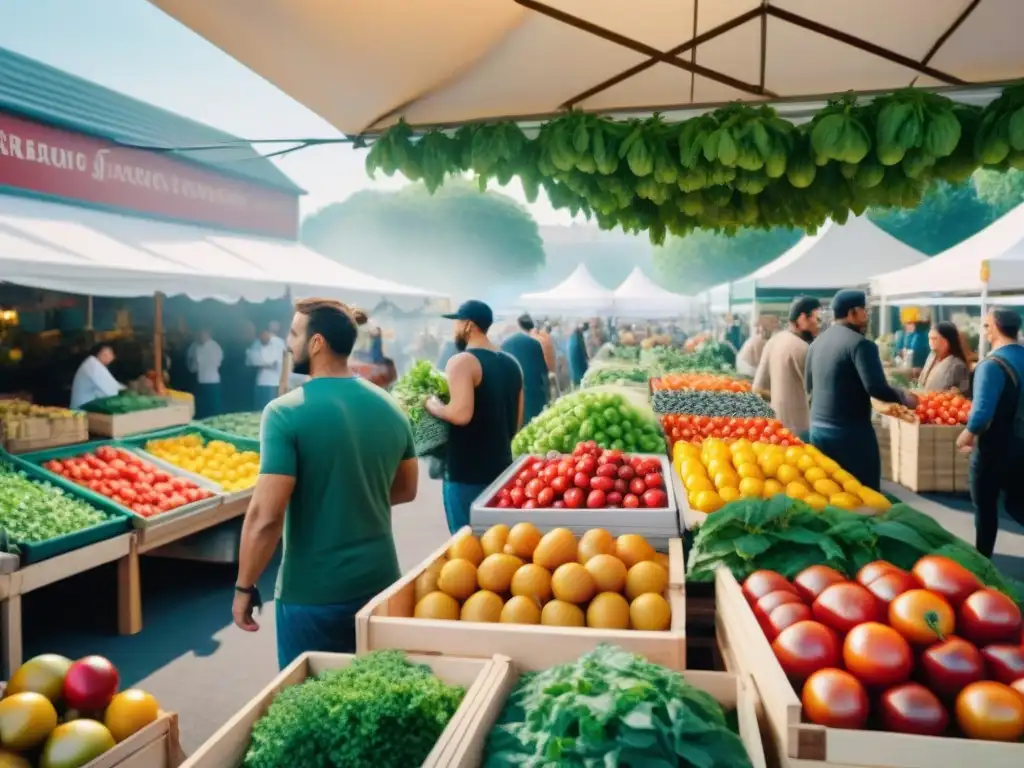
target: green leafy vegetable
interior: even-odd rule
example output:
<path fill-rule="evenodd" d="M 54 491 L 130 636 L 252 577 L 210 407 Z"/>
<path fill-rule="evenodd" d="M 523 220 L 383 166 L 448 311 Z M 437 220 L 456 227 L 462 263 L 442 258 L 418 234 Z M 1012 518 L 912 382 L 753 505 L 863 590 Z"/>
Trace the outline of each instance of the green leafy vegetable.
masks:
<path fill-rule="evenodd" d="M 252 439 L 260 439 L 261 412 L 239 412 L 214 416 L 201 420 L 201 423 L 209 427 L 229 434 Z"/>
<path fill-rule="evenodd" d="M 438 396 L 442 401 L 447 402 L 449 395 L 448 383 L 444 374 L 436 369 L 428 360 L 418 360 L 405 374 L 398 379 L 392 388 L 391 392 L 414 425 L 425 417 L 429 417 L 424 407 L 425 401 L 432 396 Z"/>
<path fill-rule="evenodd" d="M 148 395 L 142 395 L 131 392 L 124 392 L 117 395 L 96 399 L 81 406 L 82 410 L 92 413 L 111 415 L 121 415 L 140 411 L 166 407 L 169 402 L 164 398 Z"/>
<path fill-rule="evenodd" d="M 725 711 L 710 695 L 686 682 L 683 676 L 616 647 L 603 645 L 574 662 L 523 675 L 487 740 L 484 768 L 504 768 L 508 766 L 557 766 L 596 768 L 608 766 L 686 768 L 741 768 L 752 765 L 740 738 L 729 727 Z"/>
<path fill-rule="evenodd" d="M 607 366 L 603 367 L 592 366 L 585 374 L 581 383 L 583 388 L 608 384 L 636 384 L 647 385 L 652 373 L 647 368 L 638 366 L 634 367 Z"/>
<path fill-rule="evenodd" d="M 87 503 L 70 495 L 61 488 L 42 481 L 36 481 L 6 462 L 0 461 L 0 526 L 13 542 L 38 543 L 82 530 L 107 521 L 110 517 Z"/>

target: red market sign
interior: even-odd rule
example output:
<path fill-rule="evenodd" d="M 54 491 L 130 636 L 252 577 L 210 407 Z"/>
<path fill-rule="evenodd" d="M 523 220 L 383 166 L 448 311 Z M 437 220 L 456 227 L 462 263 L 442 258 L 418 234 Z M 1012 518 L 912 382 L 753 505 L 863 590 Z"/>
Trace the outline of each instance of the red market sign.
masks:
<path fill-rule="evenodd" d="M 297 238 L 299 215 L 297 196 L 212 172 L 158 152 L 126 148 L 110 142 L 0 113 L 0 185 L 65 199 L 232 230 L 292 239 Z"/>

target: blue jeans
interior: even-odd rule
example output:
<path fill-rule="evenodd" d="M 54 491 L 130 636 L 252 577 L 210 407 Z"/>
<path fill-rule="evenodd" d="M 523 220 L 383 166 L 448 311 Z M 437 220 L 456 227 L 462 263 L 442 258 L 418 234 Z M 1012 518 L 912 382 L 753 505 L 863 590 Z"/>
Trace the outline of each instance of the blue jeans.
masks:
<path fill-rule="evenodd" d="M 278 386 L 262 386 L 258 385 L 255 387 L 254 404 L 254 410 L 261 413 L 265 407 L 274 399 L 277 397 L 278 390 Z"/>
<path fill-rule="evenodd" d="M 443 500 L 450 533 L 454 534 L 461 528 L 470 524 L 470 511 L 472 504 L 488 486 L 488 484 L 479 484 L 459 483 L 444 479 L 442 487 Z"/>
<path fill-rule="evenodd" d="M 355 615 L 364 605 L 365 601 L 338 604 L 318 605 L 288 604 L 277 598 L 275 605 L 278 662 L 282 670 L 304 652 L 313 651 L 340 653 L 356 653 Z"/>

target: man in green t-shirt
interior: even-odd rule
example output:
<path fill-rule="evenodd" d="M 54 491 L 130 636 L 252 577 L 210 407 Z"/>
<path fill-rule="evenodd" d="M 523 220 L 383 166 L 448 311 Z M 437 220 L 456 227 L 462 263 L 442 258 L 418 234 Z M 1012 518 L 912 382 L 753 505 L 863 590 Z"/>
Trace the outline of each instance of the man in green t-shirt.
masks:
<path fill-rule="evenodd" d="M 414 500 L 419 482 L 410 422 L 387 392 L 349 372 L 348 360 L 357 336 L 356 322 L 344 304 L 322 299 L 298 301 L 287 342 L 295 363 L 295 371 L 312 377 L 301 387 L 272 401 L 264 410 L 261 427 L 260 472 L 243 525 L 233 615 L 235 623 L 246 632 L 260 629 L 252 616 L 256 595 L 255 584 L 272 558 L 283 533 L 283 555 L 275 592 L 278 658 L 282 669 L 304 651 L 355 652 L 355 614 L 367 600 L 394 582 L 400 575 L 391 525 L 391 506 Z"/>

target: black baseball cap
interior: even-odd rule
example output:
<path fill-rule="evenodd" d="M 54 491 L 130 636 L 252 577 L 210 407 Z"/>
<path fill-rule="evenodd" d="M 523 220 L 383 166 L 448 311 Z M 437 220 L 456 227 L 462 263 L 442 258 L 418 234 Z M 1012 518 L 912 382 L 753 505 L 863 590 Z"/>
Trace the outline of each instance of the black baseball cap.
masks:
<path fill-rule="evenodd" d="M 442 315 L 446 319 L 470 321 L 474 323 L 482 332 L 486 333 L 493 323 L 493 313 L 488 304 L 478 300 L 468 300 L 460 305 L 455 313 L 451 313 Z"/>

